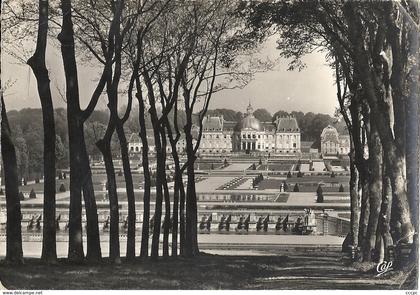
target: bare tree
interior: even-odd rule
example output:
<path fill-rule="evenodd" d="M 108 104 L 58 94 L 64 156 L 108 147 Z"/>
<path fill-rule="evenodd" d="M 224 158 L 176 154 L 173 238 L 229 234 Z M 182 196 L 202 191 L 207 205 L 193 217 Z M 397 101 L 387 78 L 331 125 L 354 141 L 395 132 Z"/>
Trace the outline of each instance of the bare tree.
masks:
<path fill-rule="evenodd" d="M 39 1 L 39 12 L 38 27 L 37 46 L 34 54 L 27 62 L 31 68 L 37 80 L 38 88 L 38 92 L 41 102 L 43 115 L 44 147 L 44 157 L 43 161 L 44 167 L 44 196 L 43 219 L 43 229 L 42 260 L 49 263 L 55 263 L 57 259 L 56 248 L 56 234 L 55 221 L 56 217 L 55 208 L 56 180 L 55 182 L 56 169 L 55 164 L 56 160 L 55 147 L 56 136 L 55 131 L 54 112 L 50 84 L 49 74 L 45 62 L 45 57 L 48 33 L 48 19 L 49 1 Z"/>
<path fill-rule="evenodd" d="M 86 109 L 81 111 L 79 103 L 78 76 L 77 72 L 72 14 L 72 8 L 71 1 L 63 0 L 61 6 L 63 17 L 63 21 L 60 34 L 58 38 L 61 43 L 61 47 L 66 79 L 66 94 L 68 123 L 69 127 L 70 171 L 70 205 L 69 228 L 69 259 L 76 262 L 82 261 L 84 256 L 83 251 L 82 237 L 81 212 L 81 196 L 82 188 L 85 203 L 87 219 L 87 259 L 93 261 L 97 261 L 101 258 L 101 254 L 99 238 L 98 218 L 89 162 L 84 139 L 83 125 L 94 109 L 106 83 L 107 74 L 112 63 L 108 62 L 105 66 L 99 82 Z"/>
<path fill-rule="evenodd" d="M 18 172 L 15 147 L 12 140 L 11 131 L 8 120 L 3 94 L 3 84 L 1 80 L 1 60 L 0 62 L 0 80 L 1 112 L 1 150 L 4 172 L 7 222 L 6 220 L 6 262 L 12 264 L 23 264 L 23 258 L 22 243 L 21 222 L 22 218 L 18 184 Z M 2 7 L 2 1 L 0 1 L 0 7 Z M 2 49 L 0 48 L 0 54 Z"/>
<path fill-rule="evenodd" d="M 15 148 L 12 140 L 10 127 L 8 121 L 3 97 L 3 93 L 1 93 L 1 110 L 2 114 L 1 119 L 1 148 L 3 163 L 5 184 L 6 206 L 7 213 L 6 234 L 6 262 L 13 264 L 22 264 L 23 261 L 21 226 L 21 208 L 19 195 L 17 166 Z"/>

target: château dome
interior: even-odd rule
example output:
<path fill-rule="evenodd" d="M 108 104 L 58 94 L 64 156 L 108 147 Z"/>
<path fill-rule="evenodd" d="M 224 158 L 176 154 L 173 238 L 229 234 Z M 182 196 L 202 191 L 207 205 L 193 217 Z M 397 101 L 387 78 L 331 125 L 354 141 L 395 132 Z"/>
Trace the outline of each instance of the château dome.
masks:
<path fill-rule="evenodd" d="M 253 114 L 253 109 L 250 103 L 247 108 L 247 111 L 244 118 L 240 121 L 237 127 L 237 130 L 246 130 L 263 131 L 264 129 L 261 123 Z"/>

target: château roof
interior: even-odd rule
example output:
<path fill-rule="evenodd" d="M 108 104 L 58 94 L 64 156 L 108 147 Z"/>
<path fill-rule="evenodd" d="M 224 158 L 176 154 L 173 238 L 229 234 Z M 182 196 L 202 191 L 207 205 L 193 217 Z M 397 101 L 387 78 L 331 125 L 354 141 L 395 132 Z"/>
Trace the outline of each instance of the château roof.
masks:
<path fill-rule="evenodd" d="M 236 130 L 235 128 L 237 127 L 238 123 L 239 122 L 233 121 L 224 121 L 223 126 L 224 126 L 224 130 L 230 130 L 228 131 Z"/>
<path fill-rule="evenodd" d="M 203 118 L 203 131 L 219 131 L 223 130 L 223 117 L 213 116 L 209 116 L 209 115 Z"/>
<path fill-rule="evenodd" d="M 336 128 L 335 129 L 332 125 L 328 125 L 328 126 L 324 128 L 321 134 L 321 141 L 324 142 L 330 142 L 339 143 L 339 135 Z"/>
<path fill-rule="evenodd" d="M 298 132 L 300 131 L 296 118 L 291 116 L 287 116 L 285 117 L 277 117 L 275 122 L 276 126 L 277 132 Z"/>
<path fill-rule="evenodd" d="M 263 125 L 265 130 L 271 132 L 275 131 L 276 127 L 273 123 L 274 122 L 262 122 L 262 126 Z"/>
<path fill-rule="evenodd" d="M 128 142 L 133 143 L 140 143 L 141 141 L 141 140 L 138 134 L 136 133 L 132 133 L 129 138 Z"/>
<path fill-rule="evenodd" d="M 248 113 L 238 124 L 238 129 L 242 130 L 246 130 L 263 131 L 264 129 L 260 121 L 256 118 L 254 116 L 251 112 L 251 114 Z"/>
<path fill-rule="evenodd" d="M 149 147 L 150 146 L 154 146 L 155 144 L 154 140 L 153 131 L 152 129 L 148 129 L 147 131 L 146 129 L 147 135 L 147 139 Z M 132 133 L 129 138 L 128 142 L 131 143 L 142 143 L 141 139 L 138 133 Z"/>

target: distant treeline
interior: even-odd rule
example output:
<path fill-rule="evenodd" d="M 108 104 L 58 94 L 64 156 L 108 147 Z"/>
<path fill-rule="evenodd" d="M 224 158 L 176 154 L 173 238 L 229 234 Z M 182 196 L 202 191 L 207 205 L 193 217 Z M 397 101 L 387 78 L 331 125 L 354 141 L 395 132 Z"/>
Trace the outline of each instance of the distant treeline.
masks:
<path fill-rule="evenodd" d="M 22 177 L 33 178 L 42 176 L 43 172 L 43 166 L 42 161 L 43 157 L 42 116 L 41 109 L 25 108 L 18 111 L 14 110 L 8 112 L 9 121 L 14 128 L 13 136 L 16 144 L 19 175 Z M 297 120 L 302 133 L 302 141 L 314 141 L 314 147 L 319 148 L 320 145 L 319 138 L 323 128 L 330 124 L 336 123 L 336 119 L 326 114 L 315 114 L 311 112 L 306 113 L 294 111 L 290 113 L 283 111 L 278 111 L 272 115 L 265 109 L 257 109 L 254 113 L 255 117 L 264 122 L 270 121 L 274 121 L 277 116 L 293 115 Z M 104 110 L 94 110 L 85 127 L 85 136 L 86 144 L 89 155 L 97 157 L 101 155 L 95 143 L 102 136 L 109 118 L 109 113 Z M 68 168 L 69 163 L 68 154 L 68 140 L 67 117 L 66 110 L 58 107 L 55 111 L 56 135 L 56 146 L 57 168 L 60 169 Z M 209 115 L 223 115 L 224 119 L 228 121 L 240 121 L 244 113 L 228 109 L 215 109 L 207 111 Z M 139 127 L 137 116 L 138 109 L 134 109 L 126 126 L 127 137 L 134 132 L 139 132 Z M 178 111 L 178 124 L 181 131 L 185 121 L 185 114 Z M 113 145 L 113 149 L 117 153 L 119 148 L 116 137 L 114 135 Z M 150 119 L 147 115 L 146 122 L 148 129 L 152 129 Z M 343 124 L 338 124 L 339 128 L 344 128 Z"/>
<path fill-rule="evenodd" d="M 13 138 L 15 143 L 17 156 L 18 168 L 20 178 L 34 179 L 43 175 L 43 134 L 42 113 L 41 109 L 31 108 L 25 108 L 18 111 L 13 109 L 7 113 L 10 124 L 13 128 Z M 105 110 L 95 110 L 89 118 L 85 125 L 85 139 L 88 155 L 100 158 L 101 154 L 95 143 L 102 137 L 107 125 L 109 118 L 109 112 Z M 67 112 L 65 108 L 57 108 L 54 115 L 56 132 L 56 151 L 57 169 L 64 169 L 69 167 Z M 139 131 L 138 114 L 138 109 L 134 108 L 129 120 L 126 124 L 126 131 L 128 138 L 131 133 Z M 112 150 L 117 154 L 119 150 L 116 133 L 114 134 L 112 142 Z M 185 124 L 185 114 L 178 111 L 178 126 Z M 152 128 L 149 116 L 146 116 L 146 125 L 148 129 Z"/>

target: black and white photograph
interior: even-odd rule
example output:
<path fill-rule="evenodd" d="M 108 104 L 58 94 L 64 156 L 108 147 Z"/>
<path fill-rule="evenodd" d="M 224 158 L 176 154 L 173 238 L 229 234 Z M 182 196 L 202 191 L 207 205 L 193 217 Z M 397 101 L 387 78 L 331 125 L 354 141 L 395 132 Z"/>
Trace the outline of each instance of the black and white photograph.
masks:
<path fill-rule="evenodd" d="M 1 52 L 0 261 L 0 294 L 49 294 L 99 290 L 110 292 L 165 290 L 250 290 L 261 295 L 271 289 L 281 293 L 317 290 L 333 295 L 350 290 L 416 295 L 418 291 L 418 252 L 419 210 L 420 0 L 1 0 Z"/>

